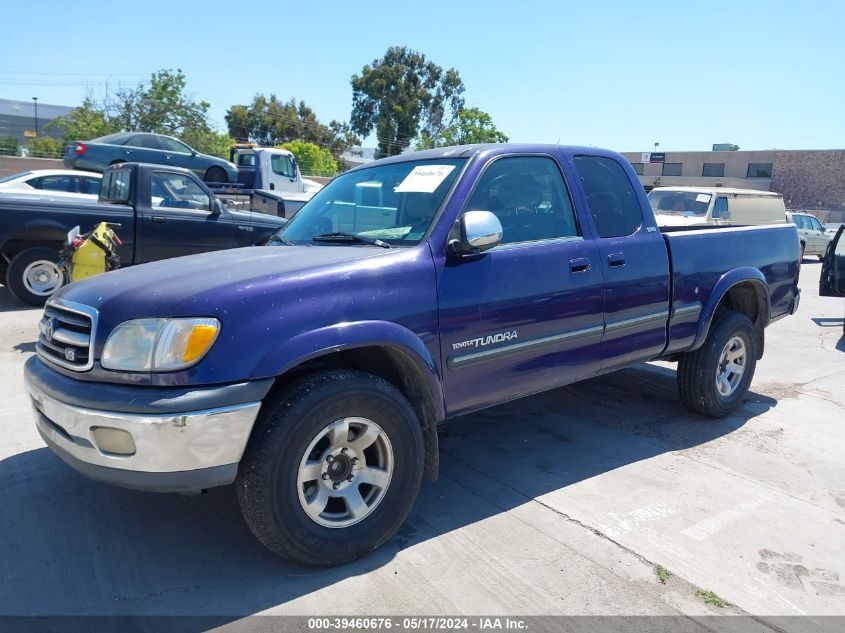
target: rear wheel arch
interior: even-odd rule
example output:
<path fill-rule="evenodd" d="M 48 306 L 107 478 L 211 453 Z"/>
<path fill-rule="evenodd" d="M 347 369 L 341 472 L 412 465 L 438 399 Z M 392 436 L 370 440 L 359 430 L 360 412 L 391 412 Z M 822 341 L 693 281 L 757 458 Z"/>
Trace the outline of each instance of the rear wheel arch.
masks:
<path fill-rule="evenodd" d="M 396 388 L 411 404 L 420 422 L 425 446 L 425 477 L 431 481 L 437 478 L 439 466 L 439 453 L 437 431 L 437 422 L 442 419 L 442 393 L 433 393 L 426 375 L 417 362 L 408 352 L 392 345 L 366 345 L 338 350 L 330 350 L 290 367 L 278 376 L 267 397 L 284 387 L 290 380 L 306 374 L 332 370 L 350 369 L 364 372 L 381 378 Z"/>
<path fill-rule="evenodd" d="M 713 293 L 707 307 L 703 310 L 698 334 L 690 350 L 696 350 L 704 344 L 716 315 L 728 309 L 745 315 L 751 320 L 758 338 L 757 353 L 757 359 L 762 358 L 764 347 L 764 332 L 769 322 L 770 316 L 770 301 L 768 289 L 765 280 L 758 270 L 756 275 L 736 279 L 731 283 Z"/>
<path fill-rule="evenodd" d="M 52 248 L 58 251 L 62 250 L 66 237 L 66 232 L 56 229 L 48 229 L 37 237 L 14 237 L 5 241 L 0 249 L 0 252 L 6 261 L 10 261 L 14 256 L 23 251 L 36 247 L 43 247 Z"/>

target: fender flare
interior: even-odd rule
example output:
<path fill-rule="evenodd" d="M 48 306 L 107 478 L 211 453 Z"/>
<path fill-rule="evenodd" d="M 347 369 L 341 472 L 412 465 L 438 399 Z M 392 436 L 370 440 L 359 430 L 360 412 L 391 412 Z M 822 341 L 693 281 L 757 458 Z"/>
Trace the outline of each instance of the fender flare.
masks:
<path fill-rule="evenodd" d="M 54 220 L 44 219 L 36 219 L 25 223 L 15 229 L 13 233 L 6 235 L 2 243 L 3 246 L 10 242 L 27 241 L 39 242 L 50 241 L 65 241 L 69 229 L 62 223 Z"/>
<path fill-rule="evenodd" d="M 710 294 L 702 310 L 695 339 L 689 350 L 695 350 L 702 346 L 706 339 L 718 306 L 729 290 L 740 283 L 751 283 L 756 289 L 759 302 L 761 295 L 764 300 L 764 312 L 761 322 L 757 325 L 761 336 L 769 321 L 771 310 L 769 290 L 767 280 L 760 270 L 752 267 L 740 267 L 727 272 L 718 280 Z"/>
<path fill-rule="evenodd" d="M 421 339 L 410 330 L 396 323 L 387 321 L 368 320 L 364 321 L 340 323 L 302 333 L 282 342 L 265 355 L 252 372 L 251 379 L 281 376 L 293 368 L 307 361 L 340 351 L 366 347 L 378 347 L 387 348 L 401 353 L 414 364 L 424 379 L 430 395 L 430 401 L 436 421 L 445 420 L 445 402 L 439 368 Z"/>

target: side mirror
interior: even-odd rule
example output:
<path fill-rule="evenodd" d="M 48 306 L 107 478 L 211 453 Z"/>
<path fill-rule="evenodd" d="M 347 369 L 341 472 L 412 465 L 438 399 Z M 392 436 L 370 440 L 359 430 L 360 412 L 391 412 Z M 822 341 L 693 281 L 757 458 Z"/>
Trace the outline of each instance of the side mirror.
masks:
<path fill-rule="evenodd" d="M 212 204 L 210 211 L 212 215 L 220 215 L 223 211 L 223 205 L 222 201 L 218 198 L 214 198 Z"/>
<path fill-rule="evenodd" d="M 479 254 L 500 244 L 503 237 L 503 228 L 497 216 L 488 211 L 467 211 L 460 217 L 459 224 L 460 238 L 449 241 L 449 251 L 455 255 L 461 255 Z"/>

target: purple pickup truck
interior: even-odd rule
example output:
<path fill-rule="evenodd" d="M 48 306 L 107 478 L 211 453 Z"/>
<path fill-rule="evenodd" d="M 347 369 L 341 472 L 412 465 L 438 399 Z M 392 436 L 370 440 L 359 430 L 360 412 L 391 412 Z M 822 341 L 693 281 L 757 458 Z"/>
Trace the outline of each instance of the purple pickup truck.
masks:
<path fill-rule="evenodd" d="M 676 361 L 680 401 L 703 416 L 724 417 L 740 406 L 764 349 L 764 328 L 798 309 L 799 242 L 795 225 L 658 228 L 633 168 L 617 153 L 593 148 L 537 145 L 481 145 L 444 148 L 383 159 L 343 174 L 322 189 L 265 246 L 194 255 L 113 272 L 60 289 L 46 304 L 35 355 L 25 366 L 25 384 L 33 403 L 37 427 L 48 446 L 72 467 L 93 478 L 126 487 L 165 492 L 191 492 L 234 483 L 244 517 L 257 538 L 277 555 L 307 564 L 332 565 L 355 559 L 385 542 L 407 518 L 423 478 L 437 477 L 439 424 L 456 416 L 653 359 Z"/>

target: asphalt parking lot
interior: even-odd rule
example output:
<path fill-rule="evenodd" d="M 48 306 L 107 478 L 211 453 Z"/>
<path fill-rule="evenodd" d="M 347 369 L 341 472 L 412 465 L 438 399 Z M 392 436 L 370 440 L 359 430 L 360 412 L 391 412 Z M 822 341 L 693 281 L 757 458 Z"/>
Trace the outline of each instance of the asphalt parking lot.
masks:
<path fill-rule="evenodd" d="M 237 619 L 248 614 L 664 614 L 845 615 L 845 339 L 842 335 L 843 300 L 818 298 L 819 262 L 807 260 L 802 268 L 800 311 L 767 329 L 767 348 L 744 406 L 736 415 L 714 422 L 685 412 L 676 395 L 674 366 L 659 363 L 640 366 L 455 420 L 441 429 L 442 464 L 440 481 L 425 484 L 409 521 L 385 547 L 355 564 L 327 570 L 303 568 L 274 559 L 252 538 L 239 516 L 232 489 L 217 489 L 200 496 L 157 495 L 118 489 L 81 478 L 47 450 L 36 432 L 22 382 L 22 364 L 33 352 L 40 310 L 21 308 L 1 286 L 0 290 L 0 615 L 85 615 L 210 614 Z M 727 606 L 707 605 L 699 591 L 713 591 Z M 672 573 L 661 584 L 655 565 Z"/>

